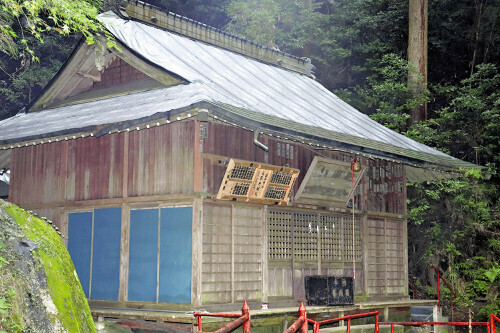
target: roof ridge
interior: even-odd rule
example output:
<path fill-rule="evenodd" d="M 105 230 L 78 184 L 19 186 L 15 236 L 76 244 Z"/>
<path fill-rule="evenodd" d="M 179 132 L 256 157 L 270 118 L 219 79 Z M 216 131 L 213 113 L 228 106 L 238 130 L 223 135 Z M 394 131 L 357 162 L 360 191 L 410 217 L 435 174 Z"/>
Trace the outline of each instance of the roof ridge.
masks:
<path fill-rule="evenodd" d="M 119 15 L 124 13 L 131 19 L 179 34 L 202 42 L 229 50 L 263 62 L 307 75 L 312 75 L 313 66 L 309 58 L 301 58 L 269 47 L 226 32 L 222 30 L 169 11 L 165 11 L 156 6 L 137 0 L 126 0 L 125 6 L 121 7 L 123 11 Z"/>

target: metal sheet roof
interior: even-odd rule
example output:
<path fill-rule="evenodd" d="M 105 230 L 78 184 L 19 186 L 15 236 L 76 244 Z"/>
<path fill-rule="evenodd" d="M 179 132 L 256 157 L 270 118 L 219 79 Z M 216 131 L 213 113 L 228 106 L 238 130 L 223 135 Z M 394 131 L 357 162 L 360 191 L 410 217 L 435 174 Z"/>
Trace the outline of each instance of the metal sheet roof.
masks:
<path fill-rule="evenodd" d="M 178 85 L 173 87 L 153 90 L 95 101 L 67 106 L 30 113 L 22 113 L 0 122 L 0 144 L 4 143 L 17 142 L 72 133 L 95 130 L 100 125 L 104 125 L 149 117 L 156 114 L 185 107 L 200 101 L 210 101 L 218 95 L 200 83 L 193 83 L 188 85 Z"/>
<path fill-rule="evenodd" d="M 317 127 L 339 133 L 389 144 L 398 147 L 426 152 L 436 155 L 445 155 L 427 146 L 416 142 L 381 125 L 343 101 L 316 81 L 304 75 L 272 66 L 232 52 L 183 37 L 170 32 L 146 25 L 135 21 L 122 19 L 113 14 L 108 13 L 101 16 L 101 19 L 112 33 L 123 43 L 144 57 L 169 71 L 173 72 L 191 82 L 200 82 L 217 92 L 233 105 L 239 107 L 303 124 Z"/>
<path fill-rule="evenodd" d="M 199 102 L 211 102 L 240 117 L 304 134 L 361 147 L 365 147 L 397 156 L 402 156 L 451 169 L 473 165 L 456 159 L 386 128 L 347 104 L 316 81 L 302 74 L 266 64 L 233 52 L 197 41 L 135 21 L 123 19 L 109 12 L 99 16 L 116 38 L 133 51 L 171 73 L 183 78 L 190 83 L 166 88 L 25 114 L 19 114 L 0 123 L 0 144 L 23 141 L 28 139 L 53 135 L 65 132 L 76 132 L 99 126 L 144 118 L 157 114 L 186 107 Z"/>

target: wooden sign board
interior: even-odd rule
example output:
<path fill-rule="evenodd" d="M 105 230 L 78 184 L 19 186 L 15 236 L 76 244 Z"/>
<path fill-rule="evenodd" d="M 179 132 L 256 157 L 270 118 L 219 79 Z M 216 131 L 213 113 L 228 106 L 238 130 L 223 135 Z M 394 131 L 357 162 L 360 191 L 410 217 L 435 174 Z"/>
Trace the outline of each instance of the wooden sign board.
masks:
<path fill-rule="evenodd" d="M 300 171 L 296 169 L 240 160 L 230 159 L 221 185 L 216 199 L 250 202 L 268 204 L 287 205 L 290 200 L 290 193 Z"/>
<path fill-rule="evenodd" d="M 294 202 L 298 203 L 316 205 L 331 205 L 345 207 L 347 203 L 351 198 L 353 192 L 363 175 L 364 169 L 358 172 L 354 172 L 354 180 L 350 163 L 316 156 L 312 162 L 301 184 L 295 197 Z"/>

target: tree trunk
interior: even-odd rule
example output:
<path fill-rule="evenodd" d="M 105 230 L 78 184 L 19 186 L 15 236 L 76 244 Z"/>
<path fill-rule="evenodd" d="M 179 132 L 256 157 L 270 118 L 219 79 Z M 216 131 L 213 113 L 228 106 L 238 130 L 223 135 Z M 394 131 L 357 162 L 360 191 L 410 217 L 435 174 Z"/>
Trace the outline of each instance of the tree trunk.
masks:
<path fill-rule="evenodd" d="M 412 92 L 416 95 L 422 94 L 427 89 L 427 40 L 428 18 L 428 0 L 409 0 L 409 26 L 408 49 L 408 59 L 410 66 L 408 80 L 408 84 Z M 424 103 L 416 107 L 411 110 L 411 120 L 413 123 L 427 119 L 427 103 Z"/>
<path fill-rule="evenodd" d="M 474 71 L 476 64 L 479 51 L 479 46 L 481 30 L 481 21 L 483 9 L 483 1 L 476 1 L 478 0 L 474 1 L 475 13 L 475 20 L 474 45 L 473 56 L 470 65 L 470 75 L 472 76 L 474 73 Z"/>

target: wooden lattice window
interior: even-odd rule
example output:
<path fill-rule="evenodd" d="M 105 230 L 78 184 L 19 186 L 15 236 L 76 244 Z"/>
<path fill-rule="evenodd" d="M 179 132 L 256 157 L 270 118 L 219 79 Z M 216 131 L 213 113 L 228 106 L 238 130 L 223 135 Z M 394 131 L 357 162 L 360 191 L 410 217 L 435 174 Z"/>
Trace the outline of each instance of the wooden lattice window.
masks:
<path fill-rule="evenodd" d="M 319 231 L 318 214 L 296 213 L 293 216 L 293 241 L 294 259 L 300 261 L 317 260 L 318 252 L 318 237 Z"/>
<path fill-rule="evenodd" d="M 268 246 L 269 259 L 287 260 L 292 258 L 291 254 L 293 248 L 293 260 L 298 261 L 318 261 L 318 251 L 322 261 L 329 262 L 352 262 L 353 254 L 353 223 L 352 216 L 337 214 L 329 214 L 298 212 L 269 211 L 267 221 L 269 237 Z M 354 249 L 356 261 L 362 261 L 361 222 L 360 218 L 354 217 Z"/>
<path fill-rule="evenodd" d="M 342 224 L 342 217 L 337 215 L 321 215 L 321 225 L 320 229 L 321 245 L 321 259 L 329 261 L 342 261 L 342 241 L 343 237 Z"/>
<path fill-rule="evenodd" d="M 224 177 L 217 195 L 217 199 L 250 202 L 265 204 L 287 205 L 290 200 L 291 191 L 298 176 L 300 170 L 290 168 L 258 163 L 255 162 L 230 159 Z"/>
<path fill-rule="evenodd" d="M 268 241 L 269 248 L 268 251 L 269 259 L 286 260 L 291 259 L 291 213 L 276 211 L 272 211 L 268 213 Z"/>

